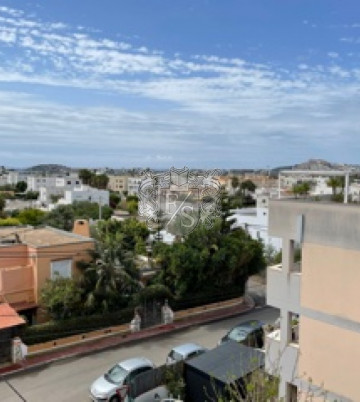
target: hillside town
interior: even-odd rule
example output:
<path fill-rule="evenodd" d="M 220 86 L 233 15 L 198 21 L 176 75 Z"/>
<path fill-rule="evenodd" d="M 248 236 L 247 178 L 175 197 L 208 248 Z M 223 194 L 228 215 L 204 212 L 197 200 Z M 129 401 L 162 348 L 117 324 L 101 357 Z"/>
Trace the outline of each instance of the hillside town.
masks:
<path fill-rule="evenodd" d="M 350 342 L 343 342 L 349 334 L 350 321 L 355 326 L 357 310 L 351 301 L 356 300 L 356 256 L 360 235 L 354 225 L 358 218 L 360 171 L 356 166 L 339 166 L 320 160 L 310 160 L 306 163 L 270 171 L 225 171 L 212 178 L 218 185 L 218 214 L 211 227 L 205 228 L 200 219 L 188 235 L 181 232 L 182 220 L 181 209 L 174 213 L 177 225 L 169 225 L 165 207 L 155 226 L 150 227 L 142 210 L 144 177 L 127 172 L 118 175 L 103 169 L 72 169 L 50 165 L 24 170 L 2 168 L 1 178 L 0 257 L 1 364 L 0 373 L 25 372 L 35 364 L 43 365 L 55 359 L 100 352 L 110 347 L 121 347 L 124 340 L 133 343 L 171 334 L 173 330 L 235 317 L 240 313 L 239 323 L 217 345 L 202 345 L 197 337 L 168 353 L 172 363 L 157 367 L 151 360 L 128 360 L 124 364 L 139 364 L 143 373 L 135 378 L 131 392 L 122 386 L 104 387 L 100 379 L 89 388 L 93 400 L 121 400 L 125 398 L 166 398 L 170 396 L 196 401 L 218 393 L 251 401 L 255 392 L 261 392 L 266 400 L 276 400 L 280 396 L 292 401 L 301 398 L 326 396 L 328 400 L 357 400 L 356 370 L 345 386 L 335 380 L 347 366 L 353 352 Z M 183 185 L 207 176 L 204 171 L 172 168 L 169 175 L 171 195 L 181 194 Z M 331 366 L 325 373 L 320 362 L 336 348 L 344 354 L 343 363 Z M 169 172 L 158 171 L 146 177 L 166 178 Z M 352 274 L 337 280 L 344 265 Z M 240 366 L 231 364 L 227 354 L 238 357 Z M 218 375 L 209 368 L 214 364 L 219 366 Z M 226 375 L 229 370 L 237 378 L 235 382 Z M 342 305 L 334 303 L 334 291 L 337 302 L 341 294 Z M 202 201 L 196 197 L 188 207 Z M 255 318 L 260 310 L 265 317 Z M 258 391 L 249 391 L 249 383 Z M 321 287 L 322 297 L 317 296 Z"/>
<path fill-rule="evenodd" d="M 279 1 L 275 0 L 109 0 L 101 1 L 0 0 L 0 402 L 332 402 L 360 402 L 359 371 L 356 364 L 360 353 L 360 150 L 359 134 L 360 120 L 360 2 L 356 0 Z"/>

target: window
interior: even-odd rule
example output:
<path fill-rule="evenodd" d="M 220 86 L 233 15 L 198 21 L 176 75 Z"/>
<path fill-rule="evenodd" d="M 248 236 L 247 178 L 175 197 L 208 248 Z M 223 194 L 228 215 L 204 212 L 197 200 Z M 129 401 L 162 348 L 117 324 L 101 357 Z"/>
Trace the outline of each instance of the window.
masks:
<path fill-rule="evenodd" d="M 51 278 L 52 280 L 59 276 L 65 278 L 71 278 L 72 264 L 72 260 L 70 259 L 65 260 L 52 261 L 51 264 Z"/>

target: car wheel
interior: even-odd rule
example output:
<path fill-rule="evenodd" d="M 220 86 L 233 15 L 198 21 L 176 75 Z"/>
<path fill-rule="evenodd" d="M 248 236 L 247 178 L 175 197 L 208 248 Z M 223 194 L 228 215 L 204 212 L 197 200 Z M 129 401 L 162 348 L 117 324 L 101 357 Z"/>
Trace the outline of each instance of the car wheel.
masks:
<path fill-rule="evenodd" d="M 110 402 L 120 402 L 120 398 L 116 395 L 115 395 L 110 398 Z"/>

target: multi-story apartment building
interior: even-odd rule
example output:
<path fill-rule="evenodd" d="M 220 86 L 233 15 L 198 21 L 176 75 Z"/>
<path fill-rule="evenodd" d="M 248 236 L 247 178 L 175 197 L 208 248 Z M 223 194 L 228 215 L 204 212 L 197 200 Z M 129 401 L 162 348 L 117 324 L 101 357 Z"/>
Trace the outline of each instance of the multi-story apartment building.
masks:
<path fill-rule="evenodd" d="M 39 201 L 44 204 L 49 204 L 51 201 L 51 196 L 55 196 L 62 197 L 64 196 L 66 191 L 73 190 L 82 186 L 82 182 L 77 175 L 71 175 L 64 177 L 56 177 L 48 178 L 47 183 L 43 186 L 39 186 Z M 41 177 L 36 179 L 42 179 Z"/>
<path fill-rule="evenodd" d="M 142 178 L 140 177 L 128 177 L 127 182 L 127 187 L 128 195 L 136 195 L 136 197 L 139 193 L 139 186 L 142 180 Z"/>
<path fill-rule="evenodd" d="M 122 193 L 125 191 L 129 191 L 127 189 L 127 181 L 128 177 L 127 176 L 113 175 L 109 175 L 108 177 L 109 179 L 108 186 L 107 186 L 109 190 Z"/>
<path fill-rule="evenodd" d="M 51 279 L 58 275 L 65 277 L 72 277 L 78 274 L 76 261 L 91 259 L 88 251 L 94 247 L 94 241 L 89 236 L 87 221 L 78 221 L 75 227 L 78 234 L 59 230 L 49 227 L 38 228 L 26 227 L 0 228 L 0 298 L 8 303 L 18 312 L 26 316 L 31 321 L 42 321 L 44 317 L 41 309 L 40 298 L 41 290 L 47 279 Z"/>
<path fill-rule="evenodd" d="M 61 204 L 71 204 L 76 201 L 88 201 L 93 203 L 97 203 L 101 205 L 109 205 L 109 190 L 103 190 L 95 188 L 88 186 L 83 185 L 70 190 L 66 190 L 63 198 L 58 202 Z"/>
<path fill-rule="evenodd" d="M 280 376 L 279 392 L 284 401 L 311 400 L 305 398 L 312 394 L 314 400 L 343 401 L 360 401 L 359 371 L 357 365 L 360 354 L 360 294 L 359 290 L 360 276 L 360 208 L 354 205 L 286 200 L 271 200 L 269 211 L 269 233 L 273 236 L 281 237 L 283 241 L 282 264 L 267 268 L 267 303 L 280 309 L 280 329 L 268 334 L 266 340 L 266 367 L 268 371 Z M 297 245 L 301 250 L 301 263 L 296 265 L 294 257 Z"/>

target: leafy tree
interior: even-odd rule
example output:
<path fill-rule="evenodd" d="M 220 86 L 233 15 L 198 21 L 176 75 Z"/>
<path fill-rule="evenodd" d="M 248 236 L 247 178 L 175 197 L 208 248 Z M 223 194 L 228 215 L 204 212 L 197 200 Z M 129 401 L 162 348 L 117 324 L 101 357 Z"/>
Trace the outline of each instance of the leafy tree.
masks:
<path fill-rule="evenodd" d="M 111 192 L 110 194 L 109 201 L 110 207 L 114 209 L 117 208 L 118 205 L 121 200 L 121 198 L 119 194 L 115 192 Z"/>
<path fill-rule="evenodd" d="M 70 205 L 60 205 L 54 209 L 45 217 L 44 221 L 47 225 L 55 227 L 60 229 L 69 231 L 72 230 L 74 221 L 76 219 L 98 219 L 99 213 L 99 206 L 97 203 L 93 203 L 86 201 L 82 201 L 76 202 Z M 112 209 L 107 206 L 102 206 L 102 216 L 105 221 L 110 218 L 112 214 Z"/>
<path fill-rule="evenodd" d="M 149 232 L 145 224 L 133 219 L 129 219 L 123 222 L 111 221 L 102 221 L 97 223 L 96 227 L 92 230 L 93 236 L 96 240 L 96 247 L 95 251 L 91 252 L 92 260 L 90 263 L 80 263 L 79 266 L 82 272 L 82 276 L 80 280 L 80 285 L 83 290 L 83 298 L 85 307 L 88 312 L 113 311 L 125 306 L 129 303 L 132 298 L 139 290 L 141 285 L 139 281 L 140 277 L 139 272 L 135 265 L 135 250 L 141 247 L 148 236 Z"/>
<path fill-rule="evenodd" d="M 1 194 L 0 195 L 0 215 L 4 210 L 6 205 L 6 201 L 5 197 Z"/>
<path fill-rule="evenodd" d="M 344 194 L 345 181 L 344 177 L 330 177 L 328 181 L 327 180 L 327 185 L 332 188 L 332 200 L 336 202 L 343 202 L 344 197 L 343 192 Z M 338 192 L 338 189 L 340 189 L 340 192 Z"/>
<path fill-rule="evenodd" d="M 86 185 L 90 185 L 93 174 L 90 170 L 86 169 L 81 169 L 79 172 L 79 177 L 82 181 L 82 183 Z"/>
<path fill-rule="evenodd" d="M 292 190 L 296 197 L 299 195 L 308 195 L 309 192 L 311 188 L 311 186 L 310 182 L 306 182 L 300 182 L 293 185 Z"/>
<path fill-rule="evenodd" d="M 41 291 L 41 301 L 53 319 L 59 320 L 69 318 L 69 317 L 79 315 L 81 311 L 81 290 L 76 281 L 70 278 L 62 278 L 60 276 L 53 280 L 47 280 Z"/>
<path fill-rule="evenodd" d="M 138 210 L 138 197 L 134 195 L 133 195 L 126 197 L 126 208 L 129 212 L 132 216 L 133 215 L 137 214 Z"/>
<path fill-rule="evenodd" d="M 233 176 L 231 179 L 231 185 L 234 190 L 238 188 L 240 184 L 239 179 L 237 176 Z"/>
<path fill-rule="evenodd" d="M 0 218 L 0 226 L 16 226 L 21 225 L 21 223 L 17 218 L 11 217 L 7 217 L 9 218 L 3 218 L 5 219 Z"/>
<path fill-rule="evenodd" d="M 224 291 L 224 289 L 237 288 L 242 291 L 248 276 L 261 271 L 265 266 L 262 243 L 252 239 L 241 229 L 233 231 L 223 231 L 221 219 L 210 229 L 206 229 L 203 225 L 199 225 L 193 232 L 189 234 L 183 243 L 176 243 L 171 246 L 160 244 L 154 246 L 154 256 L 161 269 L 156 280 L 168 287 L 176 295 L 180 297 L 202 293 L 214 293 Z"/>
<path fill-rule="evenodd" d="M 44 223 L 48 225 L 59 229 L 68 231 L 72 230 L 75 217 L 74 209 L 73 209 L 72 205 L 60 205 L 47 214 L 44 219 Z"/>
<path fill-rule="evenodd" d="M 20 192 L 22 193 L 26 191 L 27 187 L 27 183 L 24 181 L 20 181 L 16 184 L 15 189 L 16 192 Z"/>
<path fill-rule="evenodd" d="M 93 187 L 100 189 L 106 189 L 109 181 L 109 177 L 107 175 L 103 174 L 99 175 L 93 174 L 91 178 L 90 185 Z"/>
<path fill-rule="evenodd" d="M 30 200 L 34 200 L 38 199 L 39 193 L 40 192 L 34 191 L 27 191 L 25 195 L 25 199 Z"/>
<path fill-rule="evenodd" d="M 32 208 L 28 208 L 19 212 L 16 218 L 23 224 L 36 226 L 42 224 L 43 222 L 44 217 L 46 214 L 42 211 L 38 209 Z"/>
<path fill-rule="evenodd" d="M 240 184 L 240 188 L 244 191 L 255 192 L 256 188 L 256 186 L 250 179 L 244 181 Z"/>
<path fill-rule="evenodd" d="M 51 194 L 50 197 L 51 202 L 54 204 L 58 202 L 61 197 L 62 199 L 62 196 L 61 195 Z"/>

